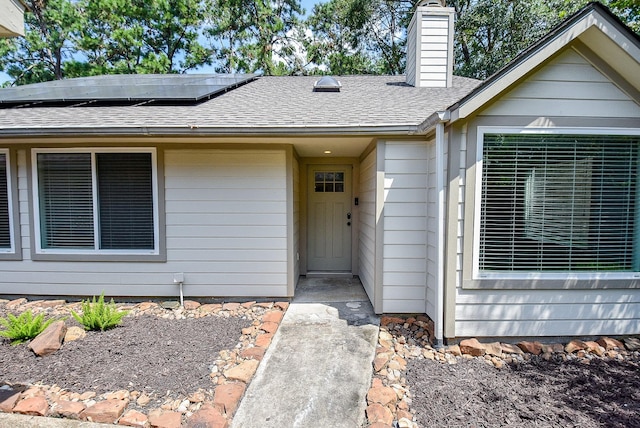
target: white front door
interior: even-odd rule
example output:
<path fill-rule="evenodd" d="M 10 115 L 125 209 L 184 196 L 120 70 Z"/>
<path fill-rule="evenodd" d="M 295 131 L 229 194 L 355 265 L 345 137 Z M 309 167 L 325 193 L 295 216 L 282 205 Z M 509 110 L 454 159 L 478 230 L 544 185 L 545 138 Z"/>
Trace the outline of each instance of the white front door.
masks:
<path fill-rule="evenodd" d="M 351 226 L 352 220 L 351 191 L 352 165 L 309 165 L 308 176 L 308 262 L 307 271 L 351 272 Z"/>

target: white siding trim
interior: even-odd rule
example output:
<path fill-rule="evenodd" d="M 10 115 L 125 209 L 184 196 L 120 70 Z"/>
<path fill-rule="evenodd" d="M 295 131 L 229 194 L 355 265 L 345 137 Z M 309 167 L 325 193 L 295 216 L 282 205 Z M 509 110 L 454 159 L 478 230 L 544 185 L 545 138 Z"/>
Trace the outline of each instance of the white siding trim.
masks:
<path fill-rule="evenodd" d="M 437 254 L 435 263 L 436 275 L 435 309 L 434 327 L 435 340 L 442 344 L 444 337 L 444 274 L 445 244 L 445 233 L 444 229 L 445 217 L 445 191 L 444 187 L 445 163 L 445 155 L 444 151 L 445 143 L 445 126 L 442 122 L 437 124 L 436 129 L 435 151 L 436 163 L 436 168 L 435 175 L 437 198 L 436 209 L 437 213 L 436 230 L 436 242 Z"/>
<path fill-rule="evenodd" d="M 14 201 L 13 184 L 13 168 L 11 154 L 8 149 L 0 149 L 0 154 L 5 155 L 6 178 L 7 188 L 8 217 L 9 223 L 10 248 L 0 248 L 0 254 L 14 254 L 16 251 L 16 241 L 20 236 L 16 236 L 15 221 Z"/>

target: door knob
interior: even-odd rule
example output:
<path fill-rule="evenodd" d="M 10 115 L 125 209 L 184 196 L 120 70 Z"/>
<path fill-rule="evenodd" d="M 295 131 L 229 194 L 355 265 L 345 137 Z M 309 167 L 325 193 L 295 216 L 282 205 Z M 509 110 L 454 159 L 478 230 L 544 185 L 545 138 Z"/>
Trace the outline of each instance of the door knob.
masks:
<path fill-rule="evenodd" d="M 351 212 L 348 212 L 347 215 L 347 219 L 350 220 L 351 218 Z"/>

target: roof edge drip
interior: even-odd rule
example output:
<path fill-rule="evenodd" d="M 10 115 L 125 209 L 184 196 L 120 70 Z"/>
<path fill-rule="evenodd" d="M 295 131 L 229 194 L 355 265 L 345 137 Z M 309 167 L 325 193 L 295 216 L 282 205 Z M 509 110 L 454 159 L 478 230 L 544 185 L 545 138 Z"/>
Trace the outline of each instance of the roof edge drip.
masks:
<path fill-rule="evenodd" d="M 196 125 L 188 125 L 184 127 L 116 127 L 66 128 L 52 127 L 44 128 L 14 129 L 8 128 L 0 129 L 0 137 L 46 137 L 69 136 L 193 136 L 275 136 L 287 135 L 296 136 L 350 135 L 354 136 L 361 135 L 377 135 L 414 136 L 423 135 L 416 125 L 384 125 L 374 126 L 368 125 L 338 126 L 334 127 L 328 126 L 311 127 L 307 126 L 289 127 L 249 127 L 245 128 L 231 127 L 203 127 Z"/>

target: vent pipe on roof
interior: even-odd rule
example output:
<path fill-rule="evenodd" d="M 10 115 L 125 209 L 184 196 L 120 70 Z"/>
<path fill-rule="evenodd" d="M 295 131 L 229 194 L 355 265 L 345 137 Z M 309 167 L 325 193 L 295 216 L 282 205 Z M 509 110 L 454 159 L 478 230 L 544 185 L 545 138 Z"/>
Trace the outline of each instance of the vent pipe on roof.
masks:
<path fill-rule="evenodd" d="M 424 0 L 419 2 L 414 15 L 409 25 L 407 33 L 407 53 L 406 82 L 412 86 L 421 87 L 448 87 L 452 86 L 453 66 L 453 50 L 454 20 L 455 8 L 445 7 L 444 1 L 432 0 Z"/>

